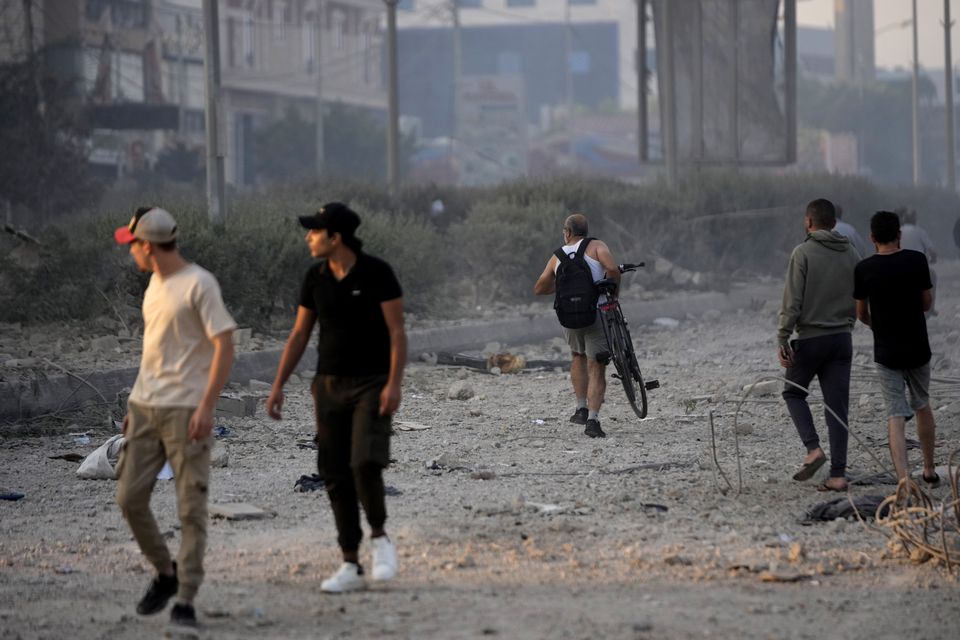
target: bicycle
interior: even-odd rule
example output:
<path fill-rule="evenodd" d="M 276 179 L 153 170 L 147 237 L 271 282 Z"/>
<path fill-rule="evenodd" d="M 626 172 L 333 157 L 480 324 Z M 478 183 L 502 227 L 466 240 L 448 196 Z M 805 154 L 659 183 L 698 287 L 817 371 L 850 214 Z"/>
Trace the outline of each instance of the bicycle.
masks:
<path fill-rule="evenodd" d="M 648 409 L 647 391 L 660 387 L 657 379 L 644 382 L 636 356 L 628 327 L 618 300 L 612 296 L 617 286 L 613 279 L 606 278 L 597 282 L 598 290 L 608 298 L 598 306 L 602 326 L 616 371 L 613 375 L 621 381 L 632 409 L 640 419 L 646 418 Z M 619 265 L 620 274 L 632 272 L 646 265 L 642 262 L 637 264 L 626 263 Z"/>

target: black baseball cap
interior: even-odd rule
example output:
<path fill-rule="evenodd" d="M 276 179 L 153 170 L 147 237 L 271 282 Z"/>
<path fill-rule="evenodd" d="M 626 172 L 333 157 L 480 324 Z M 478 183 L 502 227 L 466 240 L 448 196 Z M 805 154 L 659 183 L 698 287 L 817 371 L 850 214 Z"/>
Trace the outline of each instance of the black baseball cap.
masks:
<path fill-rule="evenodd" d="M 324 205 L 314 214 L 307 216 L 299 216 L 299 221 L 302 226 L 309 229 L 325 229 L 330 233 L 339 233 L 344 236 L 352 236 L 361 222 L 358 214 L 341 202 L 331 202 Z"/>

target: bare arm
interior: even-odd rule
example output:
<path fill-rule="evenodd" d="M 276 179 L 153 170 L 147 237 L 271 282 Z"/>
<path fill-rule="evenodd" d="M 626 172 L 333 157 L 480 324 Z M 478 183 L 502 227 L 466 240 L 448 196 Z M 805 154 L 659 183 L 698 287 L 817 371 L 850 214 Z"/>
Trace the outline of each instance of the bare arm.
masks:
<path fill-rule="evenodd" d="M 390 369 L 387 382 L 380 396 L 379 411 L 380 415 L 391 415 L 399 408 L 401 400 L 401 386 L 404 369 L 407 357 L 407 340 L 405 332 L 403 313 L 403 298 L 398 298 L 393 300 L 382 302 L 381 307 L 390 338 Z"/>
<path fill-rule="evenodd" d="M 300 360 L 307 345 L 316 319 L 316 312 L 299 305 L 294 326 L 285 345 L 267 404 L 267 411 L 269 416 L 278 420 L 282 417 L 283 393 L 283 387 L 295 367 Z"/>
<path fill-rule="evenodd" d="M 922 292 L 922 299 L 923 309 L 925 312 L 930 310 L 933 305 L 933 301 L 932 290 L 929 289 Z"/>
<path fill-rule="evenodd" d="M 597 254 L 596 258 L 604 269 L 606 277 L 615 281 L 616 287 L 614 295 L 618 295 L 621 276 L 619 266 L 614 259 L 607 245 L 601 241 L 595 241 L 597 245 Z"/>
<path fill-rule="evenodd" d="M 209 437 L 213 426 L 213 416 L 217 401 L 229 377 L 234 357 L 234 348 L 232 340 L 233 329 L 219 333 L 213 337 L 214 352 L 206 389 L 200 404 L 196 409 L 191 417 L 189 424 L 189 435 L 192 440 L 201 440 Z"/>
<path fill-rule="evenodd" d="M 859 300 L 856 300 L 856 312 L 857 318 L 867 326 L 871 326 L 871 320 L 868 301 L 867 299 Z"/>
<path fill-rule="evenodd" d="M 551 256 L 544 270 L 534 285 L 534 295 L 546 295 L 555 293 L 556 282 L 555 269 L 557 261 L 556 256 Z"/>

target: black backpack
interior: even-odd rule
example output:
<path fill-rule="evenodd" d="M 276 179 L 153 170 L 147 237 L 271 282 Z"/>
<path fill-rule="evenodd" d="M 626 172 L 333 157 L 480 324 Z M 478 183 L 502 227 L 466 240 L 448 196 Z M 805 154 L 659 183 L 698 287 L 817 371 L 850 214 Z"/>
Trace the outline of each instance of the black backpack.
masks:
<path fill-rule="evenodd" d="M 554 252 L 559 262 L 556 272 L 556 290 L 554 306 L 560 324 L 565 328 L 578 329 L 591 326 L 596 320 L 599 292 L 595 284 L 590 267 L 585 258 L 585 252 L 588 244 L 594 238 L 584 238 L 575 254 L 567 255 L 561 247 Z"/>

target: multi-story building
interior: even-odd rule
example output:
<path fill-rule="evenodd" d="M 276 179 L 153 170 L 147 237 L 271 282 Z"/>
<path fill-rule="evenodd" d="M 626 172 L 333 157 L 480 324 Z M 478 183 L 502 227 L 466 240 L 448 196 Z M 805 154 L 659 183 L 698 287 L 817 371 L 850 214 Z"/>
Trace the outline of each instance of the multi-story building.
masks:
<path fill-rule="evenodd" d="M 11 2 L 6 4 L 33 7 L 35 48 L 44 50 L 48 68 L 61 77 L 73 80 L 94 131 L 92 161 L 118 174 L 148 164 L 164 146 L 176 141 L 195 146 L 204 144 L 205 81 L 202 0 L 35 0 L 31 3 Z M 340 102 L 355 107 L 384 111 L 387 104 L 382 72 L 383 48 L 381 21 L 385 8 L 382 0 L 220 0 L 219 9 L 222 90 L 227 181 L 238 185 L 252 182 L 251 134 L 257 126 L 283 114 L 291 106 L 302 111 L 309 121 L 315 117 L 318 103 Z M 20 7 L 4 19 L 7 32 L 23 33 L 24 13 Z M 3 37 L 0 59 L 15 57 L 26 42 Z"/>

